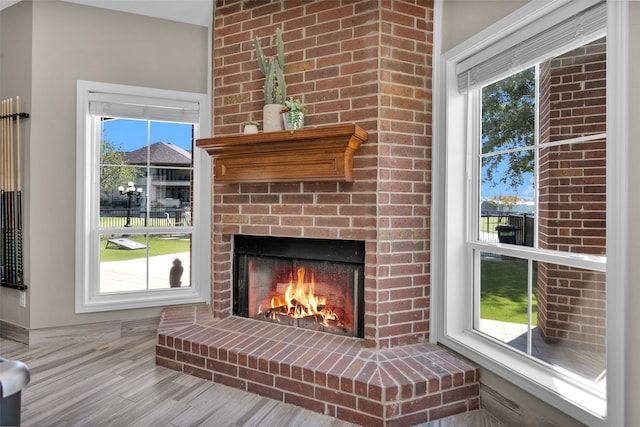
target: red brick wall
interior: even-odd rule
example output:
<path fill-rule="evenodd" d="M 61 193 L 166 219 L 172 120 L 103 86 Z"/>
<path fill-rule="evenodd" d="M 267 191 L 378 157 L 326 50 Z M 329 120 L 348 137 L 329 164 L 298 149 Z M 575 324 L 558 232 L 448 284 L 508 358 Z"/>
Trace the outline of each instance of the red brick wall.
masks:
<path fill-rule="evenodd" d="M 540 154 L 539 231 L 540 247 L 569 252 L 601 255 L 605 255 L 606 207 L 606 140 L 596 140 L 542 149 Z M 606 47 L 604 39 L 565 54 L 541 66 L 542 103 L 541 122 L 542 143 L 606 132 Z M 564 339 L 603 346 L 605 329 L 605 275 L 541 262 L 538 268 L 538 324 L 545 337 L 551 339 Z"/>
<path fill-rule="evenodd" d="M 390 8 L 381 7 L 380 62 L 380 79 L 378 183 L 378 264 L 376 272 L 377 280 L 377 324 L 371 326 L 375 327 L 379 336 L 392 345 L 407 343 L 428 336 L 429 320 L 430 255 L 429 250 L 431 143 L 431 96 L 432 10 L 424 0 L 412 2 L 378 2 Z"/>
<path fill-rule="evenodd" d="M 239 133 L 241 121 L 262 119 L 264 79 L 257 66 L 252 40 L 255 35 L 262 40 L 266 55 L 273 54 L 275 28 L 282 27 L 285 50 L 285 75 L 288 95 L 303 100 L 309 109 L 304 123 L 308 126 L 342 123 L 356 123 L 368 132 L 369 138 L 354 155 L 354 183 L 325 183 L 213 184 L 213 308 L 215 316 L 224 317 L 231 315 L 231 243 L 233 234 L 243 234 L 362 240 L 366 241 L 365 294 L 365 338 L 367 345 L 381 348 L 427 340 L 429 323 L 429 209 L 430 203 L 432 2 L 422 0 L 381 2 L 377 0 L 307 1 L 272 1 L 219 0 L 215 3 L 213 45 L 213 135 Z"/>

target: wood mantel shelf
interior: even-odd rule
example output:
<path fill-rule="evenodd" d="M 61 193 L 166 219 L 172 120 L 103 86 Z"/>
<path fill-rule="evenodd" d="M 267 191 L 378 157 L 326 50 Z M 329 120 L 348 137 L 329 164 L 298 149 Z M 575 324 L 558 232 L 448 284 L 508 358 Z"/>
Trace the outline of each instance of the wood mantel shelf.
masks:
<path fill-rule="evenodd" d="M 353 154 L 368 137 L 368 133 L 355 124 L 340 124 L 327 126 L 303 128 L 295 131 L 262 132 L 255 134 L 240 134 L 201 139 L 196 141 L 196 145 L 205 150 L 213 157 L 215 164 L 215 181 L 233 183 L 254 182 L 353 181 Z"/>

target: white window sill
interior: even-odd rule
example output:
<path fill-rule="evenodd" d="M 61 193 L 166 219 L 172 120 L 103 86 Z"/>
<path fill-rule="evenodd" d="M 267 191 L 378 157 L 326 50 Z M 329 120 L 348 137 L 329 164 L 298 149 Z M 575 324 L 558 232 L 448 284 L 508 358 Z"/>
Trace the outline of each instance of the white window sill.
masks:
<path fill-rule="evenodd" d="M 76 313 L 83 313 L 119 310 L 167 306 L 200 303 L 208 303 L 208 300 L 202 296 L 198 289 L 192 287 L 174 288 L 163 290 L 154 290 L 139 292 L 122 292 L 110 294 L 104 294 L 92 296 L 84 295 L 78 295 L 76 302 Z"/>
<path fill-rule="evenodd" d="M 488 370 L 518 386 L 527 392 L 556 407 L 569 415 L 590 426 L 606 425 L 606 412 L 607 404 L 605 391 L 600 392 L 591 384 L 587 384 L 585 380 L 561 368 L 547 365 L 516 350 L 511 351 L 508 347 L 499 345 L 497 341 L 481 333 L 470 330 L 465 330 L 458 333 L 454 333 L 440 337 L 440 343 L 466 357 Z"/>

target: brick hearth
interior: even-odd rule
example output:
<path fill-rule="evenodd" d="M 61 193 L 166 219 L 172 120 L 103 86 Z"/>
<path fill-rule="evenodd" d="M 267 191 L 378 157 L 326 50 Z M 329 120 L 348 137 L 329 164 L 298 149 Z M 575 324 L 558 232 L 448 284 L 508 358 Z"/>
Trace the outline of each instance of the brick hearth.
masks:
<path fill-rule="evenodd" d="M 405 426 L 420 423 L 479 408 L 479 373 L 477 369 L 439 347 L 429 344 L 416 344 L 377 350 L 364 347 L 363 340 L 300 329 L 236 317 L 214 318 L 208 305 L 197 305 L 164 309 L 158 330 L 157 363 L 172 369 L 336 417 L 353 423 L 370 426 Z"/>

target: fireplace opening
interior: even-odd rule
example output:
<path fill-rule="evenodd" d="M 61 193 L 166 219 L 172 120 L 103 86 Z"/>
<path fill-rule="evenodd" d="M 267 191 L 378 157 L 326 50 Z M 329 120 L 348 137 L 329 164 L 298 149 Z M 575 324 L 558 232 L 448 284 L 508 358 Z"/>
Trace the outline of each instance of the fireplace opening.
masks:
<path fill-rule="evenodd" d="M 270 322 L 342 335 L 364 337 L 364 241 L 354 241 L 273 237 L 235 235 L 234 244 L 233 311 L 235 315 Z"/>

